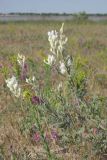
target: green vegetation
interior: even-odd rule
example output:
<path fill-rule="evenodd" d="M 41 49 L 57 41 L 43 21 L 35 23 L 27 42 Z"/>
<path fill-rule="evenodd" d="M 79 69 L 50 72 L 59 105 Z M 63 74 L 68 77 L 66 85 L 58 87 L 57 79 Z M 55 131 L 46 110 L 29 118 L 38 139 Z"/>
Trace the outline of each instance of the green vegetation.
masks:
<path fill-rule="evenodd" d="M 85 13 L 85 12 L 81 12 L 77 14 L 74 14 L 74 20 L 77 21 L 84 21 L 88 20 L 88 14 Z"/>
<path fill-rule="evenodd" d="M 107 81 L 107 47 L 106 24 L 84 21 L 85 13 L 81 13 L 82 21 L 78 21 L 78 25 L 75 21 L 70 22 L 70 21 L 65 22 L 64 33 L 60 22 L 45 21 L 31 22 L 14 22 L 0 23 L 0 159 L 13 160 L 76 160 L 94 160 L 107 159 Z M 53 31 L 48 32 L 55 29 L 58 33 Z"/>

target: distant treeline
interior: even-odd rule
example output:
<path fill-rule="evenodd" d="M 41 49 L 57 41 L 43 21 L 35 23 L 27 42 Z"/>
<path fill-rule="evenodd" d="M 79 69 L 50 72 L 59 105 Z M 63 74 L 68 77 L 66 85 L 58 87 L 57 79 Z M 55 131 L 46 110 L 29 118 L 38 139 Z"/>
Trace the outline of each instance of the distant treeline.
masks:
<path fill-rule="evenodd" d="M 84 14 L 88 16 L 107 16 L 107 13 L 101 14 L 103 13 L 96 13 L 92 14 L 94 13 L 89 14 L 85 12 L 73 13 L 30 13 L 26 12 L 28 13 L 23 12 L 25 13 L 19 12 L 11 12 L 9 13 L 0 13 L 0 15 L 36 15 L 49 16 L 70 16 L 70 15 L 74 16 L 79 14 L 81 14 L 79 15 Z"/>

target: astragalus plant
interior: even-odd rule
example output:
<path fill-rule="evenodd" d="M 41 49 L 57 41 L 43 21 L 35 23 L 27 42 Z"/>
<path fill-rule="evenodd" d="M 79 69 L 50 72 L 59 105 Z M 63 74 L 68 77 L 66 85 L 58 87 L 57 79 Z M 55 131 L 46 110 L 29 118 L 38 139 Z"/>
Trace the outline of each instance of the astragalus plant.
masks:
<path fill-rule="evenodd" d="M 58 159 L 73 159 L 74 154 L 80 160 L 87 159 L 91 159 L 97 154 L 103 155 L 107 153 L 107 120 L 106 115 L 107 111 L 106 104 L 106 98 L 102 98 L 97 96 L 92 96 L 88 93 L 87 88 L 89 78 L 88 65 L 87 60 L 83 59 L 80 55 L 73 56 L 67 53 L 66 46 L 68 39 L 64 34 L 63 23 L 59 32 L 53 30 L 48 33 L 48 40 L 50 45 L 50 49 L 49 53 L 42 63 L 42 73 L 37 73 L 34 71 L 40 69 L 30 68 L 29 63 L 29 59 L 27 60 L 24 56 L 19 54 L 14 61 L 13 69 L 13 73 L 12 78 L 8 78 L 5 80 L 6 84 L 13 96 L 17 98 L 20 103 L 22 110 L 26 112 L 26 117 L 23 118 L 20 128 L 23 134 L 29 136 L 34 146 L 43 146 L 43 150 L 39 153 L 35 155 L 35 159 L 42 153 L 42 159 L 51 159 L 49 160 Z"/>

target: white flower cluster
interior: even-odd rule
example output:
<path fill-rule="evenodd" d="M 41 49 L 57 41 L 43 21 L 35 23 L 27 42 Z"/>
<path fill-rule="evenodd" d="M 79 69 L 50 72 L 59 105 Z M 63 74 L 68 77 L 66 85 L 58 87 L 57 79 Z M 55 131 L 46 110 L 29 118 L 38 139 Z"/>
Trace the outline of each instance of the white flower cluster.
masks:
<path fill-rule="evenodd" d="M 58 60 L 59 62 L 59 70 L 61 74 L 65 74 L 66 72 L 66 67 L 70 67 L 71 63 L 71 59 L 69 58 L 67 58 L 67 62 L 66 66 L 63 60 L 62 61 L 63 54 L 65 47 L 66 44 L 68 39 L 64 34 L 63 31 L 64 23 L 63 23 L 60 29 L 59 33 L 55 30 L 54 32 L 53 30 L 50 32 L 48 32 L 48 40 L 50 44 L 50 50 L 52 53 L 52 55 L 48 55 L 47 59 L 43 61 L 45 62 L 43 63 L 45 63 L 51 66 Z"/>
<path fill-rule="evenodd" d="M 67 64 L 68 67 L 71 66 L 71 59 L 68 59 Z"/>
<path fill-rule="evenodd" d="M 45 61 L 44 59 L 44 63 L 45 63 L 51 66 L 56 62 L 55 56 L 53 55 L 48 55 L 48 57 Z"/>
<path fill-rule="evenodd" d="M 57 30 L 53 31 L 53 30 L 50 32 L 48 32 L 48 40 L 50 44 L 50 50 L 53 54 L 59 56 L 57 55 L 62 54 L 63 51 L 67 42 L 68 38 L 64 35 L 63 31 L 64 23 L 63 23 L 58 34 L 58 32 L 55 31 Z"/>
<path fill-rule="evenodd" d="M 64 23 L 63 23 L 61 28 L 60 29 L 59 41 L 58 50 L 57 52 L 60 54 L 61 53 L 63 53 L 65 46 L 68 40 L 68 38 L 64 35 L 63 31 Z"/>
<path fill-rule="evenodd" d="M 66 68 L 64 62 L 61 62 L 60 60 L 59 65 L 60 63 L 59 69 L 61 74 L 65 74 L 66 72 Z"/>
<path fill-rule="evenodd" d="M 5 81 L 7 85 L 7 86 L 14 95 L 14 96 L 19 97 L 20 97 L 21 93 L 21 88 L 20 88 L 17 80 L 15 76 L 11 76 L 13 77 L 9 78 L 6 80 Z"/>
<path fill-rule="evenodd" d="M 33 78 L 26 78 L 26 83 L 30 84 L 31 86 L 36 80 L 35 76 L 31 77 Z"/>
<path fill-rule="evenodd" d="M 37 90 L 37 87 L 35 83 L 36 83 L 36 79 L 35 76 L 33 76 L 29 78 L 26 78 L 26 84 L 27 82 L 30 86 L 31 85 L 32 88 L 35 92 L 36 94 Z"/>
<path fill-rule="evenodd" d="M 17 61 L 22 68 L 24 67 L 25 61 L 25 56 L 23 55 L 18 54 L 17 59 Z"/>
<path fill-rule="evenodd" d="M 48 32 L 48 40 L 50 43 L 50 51 L 54 54 L 56 54 L 56 50 L 58 43 L 58 32 L 55 31 L 57 30 L 53 31 L 53 30 L 50 32 Z"/>

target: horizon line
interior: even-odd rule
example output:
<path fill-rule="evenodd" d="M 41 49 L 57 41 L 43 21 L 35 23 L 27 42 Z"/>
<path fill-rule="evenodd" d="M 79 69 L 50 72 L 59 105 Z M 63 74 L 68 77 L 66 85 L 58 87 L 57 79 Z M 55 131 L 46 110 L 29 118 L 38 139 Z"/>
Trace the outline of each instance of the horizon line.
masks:
<path fill-rule="evenodd" d="M 83 11 L 75 12 L 68 12 L 70 13 L 66 12 L 32 12 L 28 11 L 30 12 L 0 12 L 0 14 L 40 14 L 38 15 L 43 14 L 57 14 L 61 15 L 66 14 L 66 15 L 75 14 L 83 13 L 88 14 L 99 14 L 102 15 L 100 14 L 104 15 L 107 14 L 107 12 L 103 13 L 98 12 L 94 13 L 91 12 L 91 13 Z"/>

